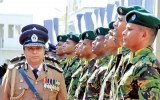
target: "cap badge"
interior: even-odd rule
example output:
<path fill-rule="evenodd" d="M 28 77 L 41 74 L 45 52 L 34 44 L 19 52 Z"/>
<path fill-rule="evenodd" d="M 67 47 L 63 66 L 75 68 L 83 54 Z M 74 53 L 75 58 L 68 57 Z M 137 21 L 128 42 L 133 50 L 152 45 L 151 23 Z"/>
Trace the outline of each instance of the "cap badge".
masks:
<path fill-rule="evenodd" d="M 100 33 L 100 30 L 98 28 L 98 33 Z"/>
<path fill-rule="evenodd" d="M 88 33 L 86 33 L 86 37 L 90 36 L 88 34 Z"/>
<path fill-rule="evenodd" d="M 132 16 L 132 20 L 135 20 L 136 16 L 135 14 Z"/>
<path fill-rule="evenodd" d="M 62 37 L 60 37 L 60 40 L 62 40 Z"/>
<path fill-rule="evenodd" d="M 121 7 L 120 9 L 119 7 L 119 12 L 122 13 L 123 12 Z"/>
<path fill-rule="evenodd" d="M 31 30 L 37 30 L 35 27 Z"/>
<path fill-rule="evenodd" d="M 70 35 L 70 38 L 72 38 L 72 35 Z"/>
<path fill-rule="evenodd" d="M 31 37 L 32 42 L 36 42 L 38 39 L 37 35 L 35 34 L 34 33 Z"/>

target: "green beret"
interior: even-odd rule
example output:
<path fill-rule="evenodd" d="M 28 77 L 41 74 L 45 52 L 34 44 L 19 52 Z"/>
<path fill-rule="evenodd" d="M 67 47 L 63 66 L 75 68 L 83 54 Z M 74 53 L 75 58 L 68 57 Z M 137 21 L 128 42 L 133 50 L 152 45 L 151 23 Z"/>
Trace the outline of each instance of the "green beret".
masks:
<path fill-rule="evenodd" d="M 106 28 L 100 27 L 95 30 L 95 34 L 96 36 L 100 35 L 104 35 L 108 34 L 109 28 Z"/>
<path fill-rule="evenodd" d="M 124 6 L 119 6 L 117 9 L 118 14 L 121 15 L 125 15 L 129 12 L 133 10 L 136 10 L 142 12 L 148 12 L 149 13 L 149 11 L 148 11 L 144 8 L 141 8 L 143 7 L 136 5 L 132 5 L 134 6 L 126 6 L 128 7 Z"/>
<path fill-rule="evenodd" d="M 67 39 L 69 39 L 77 43 L 80 41 L 79 36 L 80 35 L 72 32 L 71 31 L 68 35 L 67 33 Z"/>
<path fill-rule="evenodd" d="M 57 37 L 57 41 L 60 42 L 61 41 L 62 42 L 66 42 L 67 38 L 67 36 L 65 35 L 58 35 Z"/>
<path fill-rule="evenodd" d="M 113 25 L 115 21 L 111 21 L 113 22 L 110 22 L 108 26 L 109 26 L 109 29 L 114 29 L 114 26 Z"/>
<path fill-rule="evenodd" d="M 153 14 L 149 13 L 145 13 L 139 12 L 134 10 L 134 11 L 129 12 L 126 16 L 126 19 L 127 23 L 132 23 L 136 24 L 150 28 L 155 29 L 159 29 L 160 27 L 160 19 L 154 16 Z"/>
<path fill-rule="evenodd" d="M 91 30 L 87 31 L 86 31 L 82 33 L 82 38 L 81 36 L 82 40 L 87 39 L 91 40 L 95 40 L 96 36 L 95 37 L 94 31 L 89 31 Z"/>

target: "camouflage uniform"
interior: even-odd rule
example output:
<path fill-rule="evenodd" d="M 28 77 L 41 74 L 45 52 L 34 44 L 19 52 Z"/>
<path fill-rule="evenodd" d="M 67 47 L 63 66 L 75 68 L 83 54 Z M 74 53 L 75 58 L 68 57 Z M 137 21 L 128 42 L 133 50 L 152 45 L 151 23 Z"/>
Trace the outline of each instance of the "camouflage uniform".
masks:
<path fill-rule="evenodd" d="M 77 70 L 78 64 L 80 59 L 78 57 L 74 57 L 70 59 L 69 59 L 67 63 L 68 63 L 66 66 L 64 71 L 66 72 L 64 73 L 66 86 L 68 88 L 66 88 L 68 92 L 68 89 L 71 81 L 71 77 L 73 73 Z"/>
<path fill-rule="evenodd" d="M 89 99 L 93 100 L 97 100 L 99 96 L 100 89 L 102 82 L 103 77 L 102 77 L 106 71 L 107 70 L 104 70 L 108 68 L 106 67 L 108 64 L 110 60 L 111 56 L 107 56 L 107 57 L 99 59 L 96 60 L 96 65 L 95 63 L 96 69 L 88 80 L 87 83 L 86 89 L 85 92 L 83 99 L 87 100 Z"/>
<path fill-rule="evenodd" d="M 148 47 L 137 51 L 138 52 L 132 53 L 130 55 L 130 63 L 128 63 L 125 70 L 124 69 L 124 74 L 121 78 L 120 80 L 121 80 L 118 87 L 118 91 L 117 95 L 118 95 L 117 99 L 120 100 L 129 100 L 133 99 L 140 100 L 159 100 L 160 96 L 160 67 L 159 63 L 156 58 L 152 51 L 152 47 Z"/>
<path fill-rule="evenodd" d="M 81 74 L 79 79 L 78 86 L 75 93 L 74 98 L 77 100 L 82 100 L 83 98 L 83 97 L 85 90 L 88 78 L 89 78 L 95 69 L 95 65 L 94 67 L 96 61 L 94 58 L 93 60 L 89 60 L 88 63 L 88 67 L 87 65 L 82 68 Z"/>
<path fill-rule="evenodd" d="M 102 84 L 100 89 L 99 98 L 98 100 L 104 100 L 104 98 L 108 100 L 109 100 L 110 85 L 111 77 L 113 71 L 113 67 L 115 64 L 116 59 L 115 56 L 112 55 L 112 56 L 106 70 L 104 71 L 106 71 L 104 75 L 102 80 Z"/>
<path fill-rule="evenodd" d="M 81 60 L 78 65 L 78 68 L 75 73 L 72 74 L 71 79 L 72 77 L 68 91 L 69 100 L 74 100 L 74 97 L 75 91 L 77 88 L 78 83 L 80 76 L 81 71 L 82 69 L 85 65 L 85 61 L 83 60 Z"/>
<path fill-rule="evenodd" d="M 115 95 L 116 91 L 116 90 L 118 86 L 119 79 L 120 79 L 123 73 L 123 71 L 125 68 L 125 67 L 127 64 L 129 60 L 129 55 L 130 57 L 129 53 L 130 55 L 130 50 L 124 47 L 120 47 L 118 50 L 117 57 L 116 55 L 117 58 L 114 72 L 115 72 L 113 75 L 111 83 L 110 100 L 111 99 L 113 99 Z"/>
<path fill-rule="evenodd" d="M 60 60 L 60 67 L 64 70 L 65 67 L 67 63 L 68 59 L 69 58 L 64 58 Z"/>
<path fill-rule="evenodd" d="M 101 100 L 105 99 L 110 100 L 109 97 L 110 99 L 110 94 L 112 87 L 113 89 L 113 91 L 115 91 L 115 87 L 114 83 L 112 86 L 111 83 L 114 82 L 113 77 L 115 75 L 117 79 L 118 81 L 117 74 L 119 77 L 119 69 L 122 67 L 118 66 L 122 64 L 124 59 L 122 58 L 125 57 L 121 55 L 126 55 L 131 51 L 123 47 L 119 47 L 121 48 L 118 48 L 118 51 L 116 56 L 115 58 L 114 56 L 112 60 L 114 61 L 110 61 L 113 63 L 109 64 L 108 68 L 108 72 L 107 70 L 104 77 L 104 79 L 101 89 L 100 93 L 99 100 Z M 118 72 L 115 74 L 116 70 Z"/>

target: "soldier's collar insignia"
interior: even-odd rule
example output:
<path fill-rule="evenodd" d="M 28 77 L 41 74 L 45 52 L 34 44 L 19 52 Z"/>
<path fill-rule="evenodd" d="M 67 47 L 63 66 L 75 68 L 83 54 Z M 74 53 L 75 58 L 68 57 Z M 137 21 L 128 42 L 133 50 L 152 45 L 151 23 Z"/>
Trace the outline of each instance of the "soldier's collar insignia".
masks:
<path fill-rule="evenodd" d="M 38 39 L 37 35 L 35 34 L 34 33 L 31 37 L 32 42 L 36 42 Z"/>
<path fill-rule="evenodd" d="M 31 30 L 37 30 L 35 27 Z"/>
<path fill-rule="evenodd" d="M 122 8 L 119 8 L 119 12 L 122 13 L 123 12 Z"/>
<path fill-rule="evenodd" d="M 88 33 L 86 33 L 86 37 L 90 36 L 88 34 Z"/>
<path fill-rule="evenodd" d="M 100 29 L 98 29 L 98 33 L 100 33 Z"/>
<path fill-rule="evenodd" d="M 70 38 L 72 38 L 72 35 L 70 35 Z"/>
<path fill-rule="evenodd" d="M 60 40 L 62 40 L 62 37 L 60 37 Z"/>
<path fill-rule="evenodd" d="M 135 14 L 132 16 L 132 20 L 135 20 L 136 16 Z"/>

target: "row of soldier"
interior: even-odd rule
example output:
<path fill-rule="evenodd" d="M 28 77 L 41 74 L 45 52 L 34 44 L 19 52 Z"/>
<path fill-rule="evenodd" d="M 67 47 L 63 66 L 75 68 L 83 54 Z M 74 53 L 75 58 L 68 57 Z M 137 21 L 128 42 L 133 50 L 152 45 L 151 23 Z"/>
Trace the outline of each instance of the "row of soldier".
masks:
<path fill-rule="evenodd" d="M 66 86 L 65 90 L 64 86 L 58 86 L 63 84 L 63 80 L 61 81 L 54 80 L 49 78 L 48 80 L 44 77 L 44 87 L 51 91 L 55 90 L 58 91 L 56 99 L 61 100 L 61 99 L 66 100 L 65 92 L 67 92 L 67 99 L 70 100 L 159 100 L 160 96 L 160 65 L 155 55 L 154 56 L 152 45 L 157 35 L 158 31 L 160 27 L 160 19 L 156 17 L 144 8 L 134 5 L 136 6 L 119 6 L 117 9 L 118 19 L 109 23 L 108 28 L 100 27 L 94 30 L 88 30 L 80 34 L 78 34 L 71 32 L 66 35 L 58 35 L 57 39 L 58 43 L 55 48 L 51 43 L 46 50 L 47 54 L 56 58 L 59 62 L 54 59 L 45 56 L 45 62 L 48 62 L 52 65 L 61 67 L 63 70 L 64 79 Z M 60 69 L 50 66 L 51 69 L 56 69 L 59 73 L 63 72 Z M 44 93 L 39 93 L 42 94 L 42 99 L 47 98 Z M 22 60 L 24 56 L 20 56 L 21 60 Z M 21 78 L 19 83 L 23 83 Z M 52 97 L 48 100 L 54 100 Z M 57 74 L 52 73 L 56 76 Z M 3 83 L 2 87 L 4 88 Z"/>
<path fill-rule="evenodd" d="M 65 81 L 67 89 L 68 95 L 69 100 L 134 100 L 159 100 L 160 96 L 160 67 L 159 63 L 157 59 L 153 53 L 152 45 L 156 37 L 158 30 L 160 27 L 160 20 L 154 16 L 148 11 L 146 9 L 139 6 L 131 6 L 127 7 L 123 6 L 119 6 L 117 9 L 118 17 L 117 21 L 110 22 L 107 28 L 100 27 L 92 31 L 85 31 L 80 35 L 72 33 L 65 35 L 60 35 L 57 37 L 58 43 L 57 48 L 57 55 L 60 57 L 61 65 L 64 71 Z"/>

